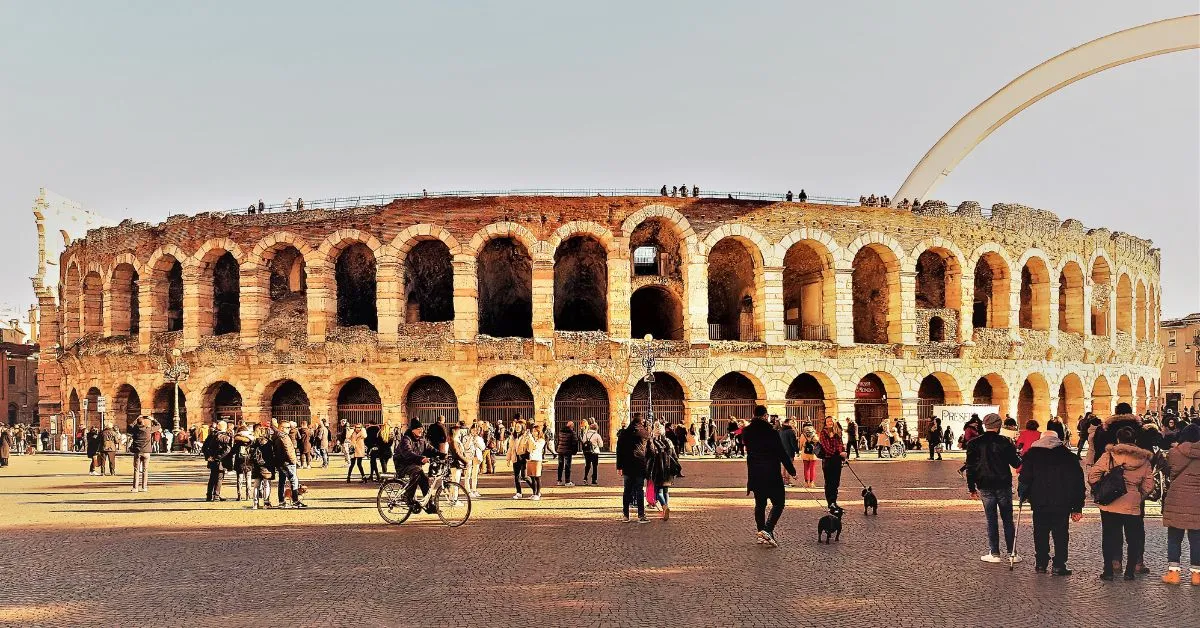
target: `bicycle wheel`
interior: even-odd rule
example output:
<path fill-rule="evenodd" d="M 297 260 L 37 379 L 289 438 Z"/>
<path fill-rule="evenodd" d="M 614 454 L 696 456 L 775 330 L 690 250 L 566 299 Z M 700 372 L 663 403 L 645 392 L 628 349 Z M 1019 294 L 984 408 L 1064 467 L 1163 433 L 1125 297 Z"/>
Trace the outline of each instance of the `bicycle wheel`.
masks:
<path fill-rule="evenodd" d="M 439 489 L 436 496 L 437 514 L 443 523 L 450 527 L 457 527 L 463 525 L 469 518 L 471 511 L 471 498 L 469 492 L 459 482 L 445 481 Z"/>
<path fill-rule="evenodd" d="M 380 515 L 387 523 L 397 525 L 407 520 L 411 513 L 409 506 L 405 503 L 404 496 L 408 481 L 404 479 L 389 479 L 380 485 L 377 495 L 377 509 Z"/>
<path fill-rule="evenodd" d="M 905 450 L 902 444 L 896 443 L 891 446 L 891 458 L 900 458 L 904 456 Z"/>

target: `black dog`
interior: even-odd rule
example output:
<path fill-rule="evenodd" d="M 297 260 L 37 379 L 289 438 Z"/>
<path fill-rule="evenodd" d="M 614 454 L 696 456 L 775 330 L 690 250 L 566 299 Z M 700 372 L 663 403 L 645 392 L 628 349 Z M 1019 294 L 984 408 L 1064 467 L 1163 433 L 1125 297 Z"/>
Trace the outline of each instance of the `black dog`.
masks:
<path fill-rule="evenodd" d="M 870 510 L 870 514 L 877 515 L 878 507 L 878 500 L 874 494 L 873 495 L 872 487 L 868 486 L 863 489 L 862 494 L 864 501 L 864 515 L 868 514 Z"/>
<path fill-rule="evenodd" d="M 824 535 L 826 544 L 830 543 L 831 539 L 840 541 L 840 533 L 842 529 L 842 524 L 841 519 L 845 511 L 839 506 L 834 505 L 829 508 L 829 514 L 822 517 L 818 523 L 818 543 L 822 542 L 822 535 Z"/>

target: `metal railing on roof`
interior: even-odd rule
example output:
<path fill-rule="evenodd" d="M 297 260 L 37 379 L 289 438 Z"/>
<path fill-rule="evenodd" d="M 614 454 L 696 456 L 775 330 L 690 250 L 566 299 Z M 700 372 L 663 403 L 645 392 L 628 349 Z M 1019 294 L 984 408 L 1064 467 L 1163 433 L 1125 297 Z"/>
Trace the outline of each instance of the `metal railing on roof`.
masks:
<path fill-rule="evenodd" d="M 302 201 L 302 208 L 299 199 L 295 202 L 263 205 L 263 213 L 309 210 L 341 210 L 361 207 L 385 205 L 395 200 L 404 200 L 428 198 L 472 198 L 514 196 L 566 197 L 625 196 L 663 198 L 672 198 L 669 194 L 664 197 L 659 189 L 643 188 L 563 188 L 555 189 L 456 190 L 409 192 L 405 193 L 351 196 Z M 699 198 L 782 202 L 786 200 L 786 193 L 707 191 L 700 190 Z M 806 198 L 807 203 L 851 206 L 858 205 L 858 199 L 817 196 L 810 196 Z M 256 203 L 248 208 L 230 210 L 230 213 L 248 213 L 252 206 L 254 213 L 260 210 Z M 681 197 L 694 198 L 690 193 Z"/>

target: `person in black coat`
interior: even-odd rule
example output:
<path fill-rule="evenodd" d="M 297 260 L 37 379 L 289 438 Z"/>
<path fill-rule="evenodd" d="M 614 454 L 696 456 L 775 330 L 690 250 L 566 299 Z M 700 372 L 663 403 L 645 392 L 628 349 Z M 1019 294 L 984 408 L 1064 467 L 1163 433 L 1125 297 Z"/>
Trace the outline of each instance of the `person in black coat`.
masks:
<path fill-rule="evenodd" d="M 648 523 L 645 514 L 645 476 L 647 467 L 646 452 L 650 436 L 649 431 L 642 421 L 640 413 L 634 413 L 628 426 L 618 433 L 615 451 L 617 472 L 623 477 L 624 486 L 622 499 L 623 521 L 629 521 L 629 505 L 636 499 L 638 523 Z"/>
<path fill-rule="evenodd" d="M 927 434 L 927 439 L 929 451 L 929 460 L 934 460 L 935 452 L 938 460 L 942 460 L 941 452 L 936 450 L 941 445 L 942 435 L 941 424 L 940 419 L 935 419 L 933 423 L 931 424 Z"/>
<path fill-rule="evenodd" d="M 225 472 L 225 459 L 232 451 L 232 440 L 226 431 L 228 424 L 224 421 L 219 421 L 210 432 L 202 446 L 201 452 L 210 471 L 209 481 L 207 487 L 206 501 L 226 501 L 220 494 Z"/>
<path fill-rule="evenodd" d="M 796 470 L 784 447 L 779 435 L 766 420 L 767 408 L 760 405 L 755 408 L 753 420 L 741 431 L 741 439 L 746 451 L 747 477 L 747 493 L 753 493 L 755 500 L 756 539 L 759 544 L 777 546 L 774 530 L 785 506 L 785 490 L 780 465 L 792 476 L 796 476 Z M 771 503 L 770 515 L 766 517 L 766 506 L 768 499 Z"/>
<path fill-rule="evenodd" d="M 1050 562 L 1050 536 L 1054 538 L 1053 574 L 1063 576 L 1072 574 L 1067 565 L 1069 538 L 1069 520 L 1080 521 L 1085 500 L 1084 476 L 1078 458 L 1065 445 L 1057 433 L 1048 432 L 1032 444 L 1023 458 L 1018 480 L 1018 495 L 1021 502 L 1027 501 L 1031 504 L 1035 553 L 1035 568 L 1038 573 L 1045 573 Z"/>
<path fill-rule="evenodd" d="M 96 468 L 100 466 L 98 458 L 101 447 L 101 437 L 98 428 L 93 426 L 89 428 L 86 437 L 86 454 L 89 459 L 89 475 L 100 475 Z"/>

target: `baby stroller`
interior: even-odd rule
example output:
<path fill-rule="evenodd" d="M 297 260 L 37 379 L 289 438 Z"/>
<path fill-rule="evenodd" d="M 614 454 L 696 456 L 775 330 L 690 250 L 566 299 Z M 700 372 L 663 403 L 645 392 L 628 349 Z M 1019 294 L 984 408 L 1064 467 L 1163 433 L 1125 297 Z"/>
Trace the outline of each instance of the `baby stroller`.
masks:
<path fill-rule="evenodd" d="M 728 458 L 733 458 L 736 447 L 734 439 L 730 436 L 726 436 L 725 438 L 717 443 L 715 450 L 715 457 L 719 458 L 723 457 Z"/>

